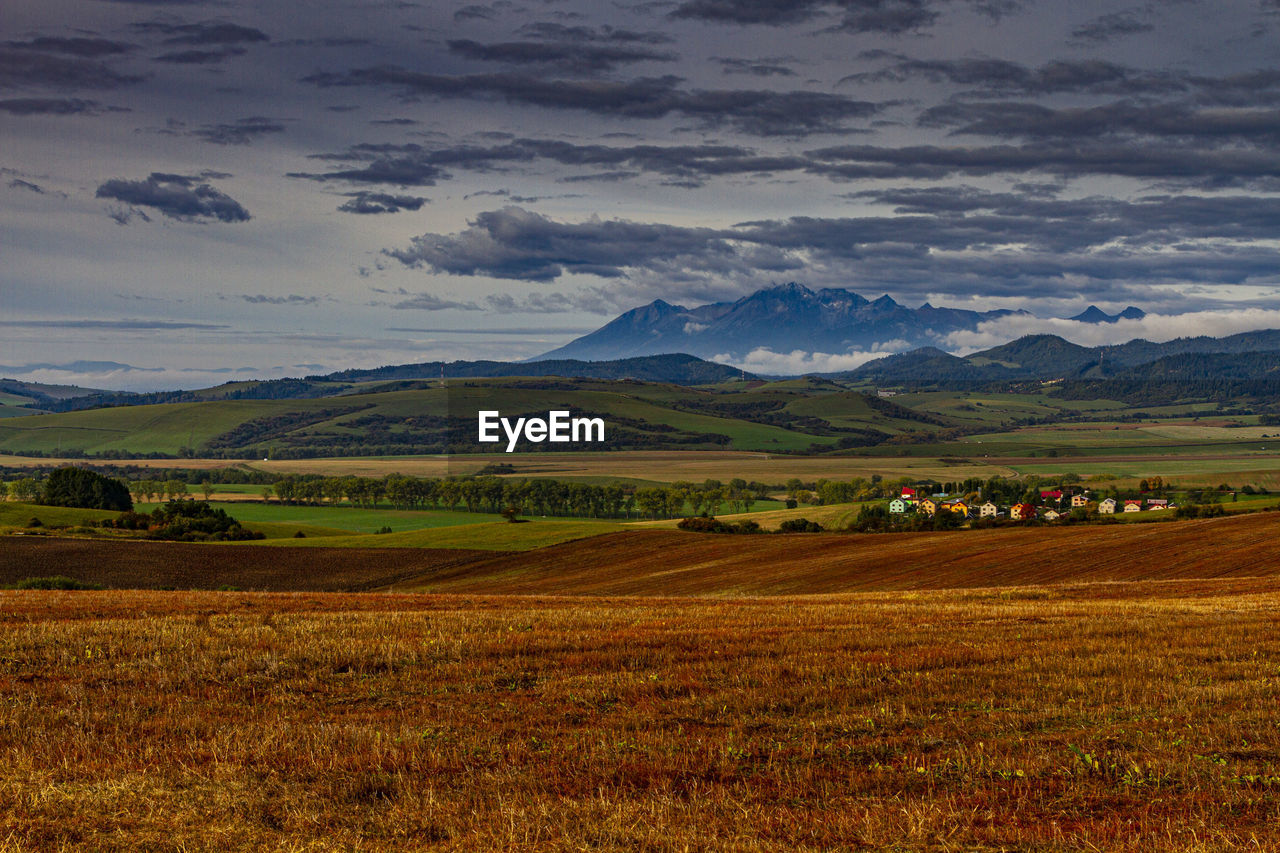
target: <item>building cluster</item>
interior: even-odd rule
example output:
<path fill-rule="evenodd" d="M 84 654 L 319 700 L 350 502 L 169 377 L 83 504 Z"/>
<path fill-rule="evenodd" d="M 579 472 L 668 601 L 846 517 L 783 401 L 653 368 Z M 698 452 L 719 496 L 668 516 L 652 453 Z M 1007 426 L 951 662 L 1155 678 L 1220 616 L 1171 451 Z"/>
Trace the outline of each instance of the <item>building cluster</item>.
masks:
<path fill-rule="evenodd" d="M 1038 503 L 1021 502 L 1010 505 L 999 505 L 989 500 L 950 497 L 945 494 L 922 495 L 916 488 L 904 487 L 900 496 L 889 501 L 890 514 L 903 514 L 920 513 L 931 517 L 940 512 L 951 512 L 968 519 L 1005 518 L 1017 521 L 1037 519 L 1055 522 L 1075 509 L 1094 509 L 1101 515 L 1177 509 L 1167 499 L 1157 498 L 1119 500 L 1109 497 L 1095 502 L 1087 491 L 1041 490 Z"/>

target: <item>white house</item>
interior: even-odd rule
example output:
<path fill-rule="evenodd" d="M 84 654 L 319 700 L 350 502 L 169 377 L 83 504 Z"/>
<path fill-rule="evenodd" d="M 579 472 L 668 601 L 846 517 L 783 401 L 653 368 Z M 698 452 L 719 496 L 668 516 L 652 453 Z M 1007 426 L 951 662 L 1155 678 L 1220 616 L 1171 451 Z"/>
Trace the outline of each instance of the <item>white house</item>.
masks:
<path fill-rule="evenodd" d="M 979 514 L 980 518 L 995 517 L 999 514 L 999 509 L 997 505 L 989 501 L 979 506 Z"/>
<path fill-rule="evenodd" d="M 1098 512 L 1101 514 L 1115 514 L 1117 503 L 1114 498 L 1106 498 L 1099 503 L 1098 508 Z"/>
<path fill-rule="evenodd" d="M 1142 511 L 1141 501 L 1137 500 L 1126 500 L 1123 512 L 1125 513 L 1138 512 Z"/>

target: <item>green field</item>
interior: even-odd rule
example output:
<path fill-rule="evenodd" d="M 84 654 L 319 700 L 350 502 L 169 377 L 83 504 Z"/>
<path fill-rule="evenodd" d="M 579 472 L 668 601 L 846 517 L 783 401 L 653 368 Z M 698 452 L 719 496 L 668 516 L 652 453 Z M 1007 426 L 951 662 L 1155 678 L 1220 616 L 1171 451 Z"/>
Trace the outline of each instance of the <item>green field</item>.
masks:
<path fill-rule="evenodd" d="M 271 539 L 229 544 L 236 547 L 273 546 L 376 548 L 448 548 L 502 551 L 523 551 L 626 529 L 623 525 L 611 522 L 568 519 L 542 519 L 516 524 L 498 520 L 385 534 L 366 534 L 299 539 Z"/>

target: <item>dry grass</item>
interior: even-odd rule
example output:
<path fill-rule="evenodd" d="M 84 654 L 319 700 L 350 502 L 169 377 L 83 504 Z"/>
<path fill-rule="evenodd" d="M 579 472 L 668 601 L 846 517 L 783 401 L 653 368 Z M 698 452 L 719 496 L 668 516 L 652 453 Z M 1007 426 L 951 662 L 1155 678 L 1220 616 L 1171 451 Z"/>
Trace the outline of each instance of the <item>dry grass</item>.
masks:
<path fill-rule="evenodd" d="M 1280 636 L 1273 616 L 1280 599 L 1275 583 L 1201 583 L 733 601 L 126 593 L 0 592 L 0 850 L 623 850 L 636 851 L 1019 850 L 1213 851 L 1280 847 Z"/>

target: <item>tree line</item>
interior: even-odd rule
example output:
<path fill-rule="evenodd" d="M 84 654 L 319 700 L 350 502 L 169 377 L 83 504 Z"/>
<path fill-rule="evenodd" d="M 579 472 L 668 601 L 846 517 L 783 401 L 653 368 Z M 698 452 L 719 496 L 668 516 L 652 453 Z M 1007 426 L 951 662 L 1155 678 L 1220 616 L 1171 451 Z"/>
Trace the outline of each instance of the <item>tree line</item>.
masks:
<path fill-rule="evenodd" d="M 330 477 L 284 476 L 270 488 L 274 497 L 283 503 L 321 505 L 345 501 L 358 506 L 375 508 L 382 505 L 403 509 L 464 510 L 469 512 L 498 513 L 513 508 L 521 514 L 609 518 L 670 518 L 715 513 L 724 509 L 730 512 L 747 512 L 756 502 L 765 499 L 771 489 L 767 484 L 735 478 L 727 482 L 707 479 L 701 483 L 678 481 L 665 486 L 601 485 L 545 479 L 515 479 L 492 477 L 432 478 L 393 474 L 379 478 L 352 476 Z"/>

